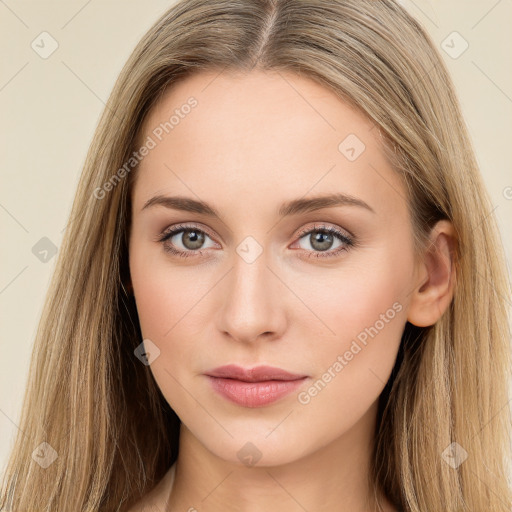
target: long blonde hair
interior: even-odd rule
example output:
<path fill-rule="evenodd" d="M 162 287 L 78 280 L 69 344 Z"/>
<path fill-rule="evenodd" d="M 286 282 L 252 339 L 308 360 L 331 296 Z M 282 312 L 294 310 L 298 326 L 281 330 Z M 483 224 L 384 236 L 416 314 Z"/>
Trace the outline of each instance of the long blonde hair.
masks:
<path fill-rule="evenodd" d="M 163 89 L 200 70 L 234 70 L 269 69 L 292 72 L 318 81 L 373 121 L 385 140 L 386 154 L 405 182 L 418 252 L 424 248 L 429 231 L 437 220 L 450 219 L 457 233 L 456 286 L 451 306 L 434 326 L 422 329 L 407 323 L 393 373 L 380 399 L 372 472 L 368 477 L 376 492 L 381 490 L 397 506 L 412 512 L 510 512 L 512 501 L 507 477 L 510 448 L 510 416 L 508 392 L 510 355 L 507 302 L 510 292 L 498 231 L 451 80 L 439 53 L 421 26 L 394 0 L 181 0 L 160 18 L 138 44 L 118 78 L 90 146 L 35 341 L 19 430 L 5 473 L 0 504 L 4 511 L 122 511 L 153 487 L 177 457 L 180 421 L 163 397 L 150 372 L 132 353 L 142 340 L 134 302 L 124 285 L 129 277 L 127 241 L 131 217 L 130 194 L 135 168 L 102 197 L 96 194 L 129 159 L 136 147 L 142 123 Z M 446 454 L 452 444 L 469 455 L 460 465 L 448 464 Z M 46 469 L 36 462 L 34 450 L 52 453 L 59 455 Z"/>

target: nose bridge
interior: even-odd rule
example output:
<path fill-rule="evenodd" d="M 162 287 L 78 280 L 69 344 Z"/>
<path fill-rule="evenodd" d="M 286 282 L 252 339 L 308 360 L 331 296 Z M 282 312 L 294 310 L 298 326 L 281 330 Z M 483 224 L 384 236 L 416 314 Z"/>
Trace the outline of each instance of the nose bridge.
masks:
<path fill-rule="evenodd" d="M 236 252 L 233 256 L 233 268 L 225 284 L 227 288 L 221 318 L 220 329 L 230 334 L 233 338 L 248 341 L 255 339 L 259 334 L 266 332 L 275 332 L 278 327 L 276 320 L 281 313 L 276 300 L 279 295 L 277 279 L 267 266 L 269 253 L 252 237 L 247 237 L 236 248 Z"/>

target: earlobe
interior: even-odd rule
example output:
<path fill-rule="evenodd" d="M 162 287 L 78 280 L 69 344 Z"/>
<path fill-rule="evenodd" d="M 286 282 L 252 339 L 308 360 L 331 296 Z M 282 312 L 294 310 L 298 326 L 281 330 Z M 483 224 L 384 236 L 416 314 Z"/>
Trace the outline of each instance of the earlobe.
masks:
<path fill-rule="evenodd" d="M 408 321 L 419 327 L 427 327 L 436 323 L 449 306 L 453 297 L 455 282 L 454 250 L 456 242 L 455 231 L 450 221 L 442 220 L 433 227 L 427 248 L 420 263 L 420 271 L 421 279 L 413 291 L 408 313 Z"/>

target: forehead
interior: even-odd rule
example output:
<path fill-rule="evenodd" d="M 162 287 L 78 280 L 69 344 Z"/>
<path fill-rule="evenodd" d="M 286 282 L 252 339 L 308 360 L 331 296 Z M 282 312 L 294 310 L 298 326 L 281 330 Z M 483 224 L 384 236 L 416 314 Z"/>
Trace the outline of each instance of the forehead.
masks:
<path fill-rule="evenodd" d="M 402 184 L 385 159 L 378 128 L 369 119 L 340 99 L 334 92 L 311 79 L 286 72 L 254 70 L 248 73 L 211 71 L 194 74 L 169 88 L 151 110 L 142 128 L 140 140 L 143 144 L 150 140 L 152 148 L 140 163 L 134 193 L 134 203 L 141 205 L 151 195 L 166 193 L 196 195 L 217 205 L 243 196 L 246 206 L 262 206 L 262 200 L 280 202 L 290 198 L 338 191 L 358 196 L 373 204 L 376 210 L 388 203 L 391 195 L 404 197 Z"/>

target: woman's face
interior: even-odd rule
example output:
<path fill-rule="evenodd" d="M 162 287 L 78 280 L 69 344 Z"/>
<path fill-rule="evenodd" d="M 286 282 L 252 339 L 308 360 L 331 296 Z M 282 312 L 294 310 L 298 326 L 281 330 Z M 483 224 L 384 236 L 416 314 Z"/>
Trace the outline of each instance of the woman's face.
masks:
<path fill-rule="evenodd" d="M 237 462 L 251 457 L 263 465 L 285 464 L 316 451 L 351 432 L 371 432 L 378 398 L 392 370 L 407 317 L 410 295 L 418 283 L 411 227 L 403 185 L 382 154 L 378 128 L 318 83 L 290 74 L 253 71 L 248 74 L 212 73 L 195 74 L 168 90 L 146 119 L 139 152 L 141 161 L 132 195 L 133 214 L 129 247 L 131 276 L 149 366 L 164 396 L 190 432 L 209 451 L 222 459 Z M 207 376 L 222 365 L 236 365 L 248 370 L 261 365 L 276 367 L 303 378 L 295 381 L 253 384 Z M 269 374 L 254 377 L 260 381 L 277 377 Z"/>

